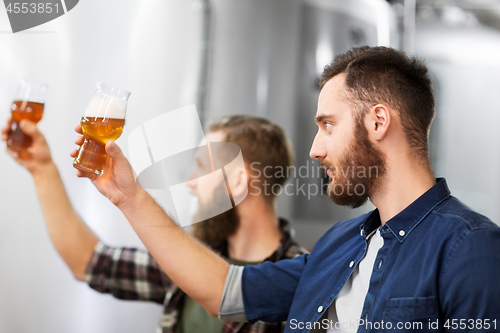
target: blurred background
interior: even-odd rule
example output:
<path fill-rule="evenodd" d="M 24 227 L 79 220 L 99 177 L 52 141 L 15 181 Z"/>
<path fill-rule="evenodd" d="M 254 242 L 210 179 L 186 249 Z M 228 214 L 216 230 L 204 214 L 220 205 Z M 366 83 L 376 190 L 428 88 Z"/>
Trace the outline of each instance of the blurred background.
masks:
<path fill-rule="evenodd" d="M 72 201 L 79 213 L 103 241 L 111 245 L 143 246 L 121 213 L 86 180 L 77 178 L 69 155 L 75 135 L 73 131 L 94 91 L 96 82 L 101 81 L 131 91 L 125 131 L 118 143 L 127 152 L 127 134 L 146 121 L 165 112 L 195 103 L 203 121 L 229 114 L 250 114 L 268 118 L 283 127 L 292 139 L 296 153 L 296 168 L 315 169 L 308 155 L 316 129 L 313 121 L 318 93 L 317 80 L 323 68 L 337 54 L 359 45 L 385 45 L 394 47 L 425 59 L 432 73 L 437 100 L 436 116 L 431 133 L 431 158 L 437 177 L 446 177 L 452 193 L 470 206 L 498 223 L 500 219 L 500 5 L 498 0 L 188 0 L 82 0 L 73 10 L 55 20 L 23 32 L 12 34 L 5 9 L 0 10 L 0 124 L 8 117 L 17 85 L 23 76 L 42 81 L 50 85 L 44 116 L 39 125 L 46 136 Z M 30 175 L 6 154 L 3 145 L 0 154 L 0 333 L 31 332 L 154 332 L 162 309 L 159 305 L 120 301 L 96 292 L 76 281 L 51 244 L 37 199 Z M 314 174 L 292 180 L 293 195 L 281 195 L 278 210 L 294 224 L 297 240 L 311 247 L 325 231 L 338 221 L 356 216 L 374 208 L 369 204 L 356 210 L 337 207 L 321 191 L 321 176 Z M 304 183 L 305 193 L 298 190 Z"/>

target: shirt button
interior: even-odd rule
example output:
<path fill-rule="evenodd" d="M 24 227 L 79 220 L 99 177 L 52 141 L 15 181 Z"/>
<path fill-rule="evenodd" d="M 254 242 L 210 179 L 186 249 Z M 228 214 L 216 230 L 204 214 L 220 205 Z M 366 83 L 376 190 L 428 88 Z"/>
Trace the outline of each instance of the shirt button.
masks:
<path fill-rule="evenodd" d="M 384 261 L 380 260 L 378 265 L 378 269 L 380 269 L 382 267 L 383 263 L 383 262 Z"/>
<path fill-rule="evenodd" d="M 402 238 L 405 234 L 405 231 L 404 230 L 400 230 L 399 233 L 399 234 Z"/>
<path fill-rule="evenodd" d="M 319 312 L 319 313 L 323 311 L 323 306 L 319 306 L 317 311 Z"/>
<path fill-rule="evenodd" d="M 351 261 L 349 265 L 350 268 L 351 266 L 351 269 L 354 265 L 354 261 Z"/>

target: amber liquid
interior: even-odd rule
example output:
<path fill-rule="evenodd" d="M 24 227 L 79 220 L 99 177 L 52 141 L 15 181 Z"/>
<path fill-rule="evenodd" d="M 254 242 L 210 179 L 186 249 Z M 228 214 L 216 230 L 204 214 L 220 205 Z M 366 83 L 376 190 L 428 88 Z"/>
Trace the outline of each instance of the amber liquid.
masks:
<path fill-rule="evenodd" d="M 80 148 L 76 157 L 73 163 L 73 166 L 78 169 L 83 171 L 100 175 L 103 173 L 107 155 L 105 151 L 105 145 L 108 140 L 116 140 L 122 135 L 125 119 L 94 117 L 82 117 L 81 124 L 84 136 L 84 142 Z"/>
<path fill-rule="evenodd" d="M 31 146 L 32 142 L 31 137 L 25 134 L 22 131 L 19 125 L 22 119 L 27 119 L 37 124 L 41 119 L 43 115 L 44 105 L 43 103 L 20 101 L 19 100 L 13 102 L 11 109 L 12 119 L 9 135 L 7 142 L 7 146 L 11 149 L 18 152 L 22 158 L 27 156 L 27 149 Z"/>

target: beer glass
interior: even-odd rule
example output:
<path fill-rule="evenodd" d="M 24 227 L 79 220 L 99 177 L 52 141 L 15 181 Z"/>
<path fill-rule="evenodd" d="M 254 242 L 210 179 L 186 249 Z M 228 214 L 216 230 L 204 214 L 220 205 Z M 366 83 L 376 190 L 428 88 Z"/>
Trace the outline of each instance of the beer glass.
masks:
<path fill-rule="evenodd" d="M 21 158 L 26 158 L 28 155 L 28 149 L 32 143 L 32 139 L 21 130 L 19 124 L 23 119 L 27 119 L 35 123 L 39 122 L 43 116 L 44 104 L 48 86 L 40 82 L 27 79 L 23 79 L 17 89 L 15 97 L 11 107 L 12 120 L 8 136 L 7 145 L 10 149 L 17 152 Z"/>
<path fill-rule="evenodd" d="M 125 115 L 130 92 L 129 92 L 98 81 L 95 92 L 81 119 L 81 123 L 84 140 L 74 160 L 73 165 L 75 168 L 86 172 L 102 175 L 107 157 L 105 150 L 105 145 L 108 140 L 115 140 L 119 138 L 123 131 L 125 120 Z"/>

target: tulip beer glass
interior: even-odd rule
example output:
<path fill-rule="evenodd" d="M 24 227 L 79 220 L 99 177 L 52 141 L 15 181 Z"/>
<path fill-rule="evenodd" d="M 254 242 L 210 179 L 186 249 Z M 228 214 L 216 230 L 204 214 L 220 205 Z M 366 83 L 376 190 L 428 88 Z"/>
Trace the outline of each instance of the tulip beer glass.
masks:
<path fill-rule="evenodd" d="M 119 138 L 123 131 L 125 120 L 125 115 L 130 92 L 116 88 L 104 83 L 98 82 L 96 90 L 81 119 L 81 124 L 84 137 L 84 141 L 79 150 L 77 155 L 74 160 L 73 165 L 76 169 L 99 175 L 103 173 L 107 155 L 105 151 L 105 145 L 108 140 L 115 140 Z"/>
<path fill-rule="evenodd" d="M 35 123 L 39 122 L 43 116 L 44 106 L 47 90 L 47 85 L 42 83 L 26 79 L 23 79 L 19 85 L 13 102 L 11 108 L 12 119 L 7 142 L 8 148 L 18 153 L 23 158 L 28 157 L 28 149 L 32 143 L 32 139 L 21 131 L 19 124 L 23 119 L 27 119 Z"/>

